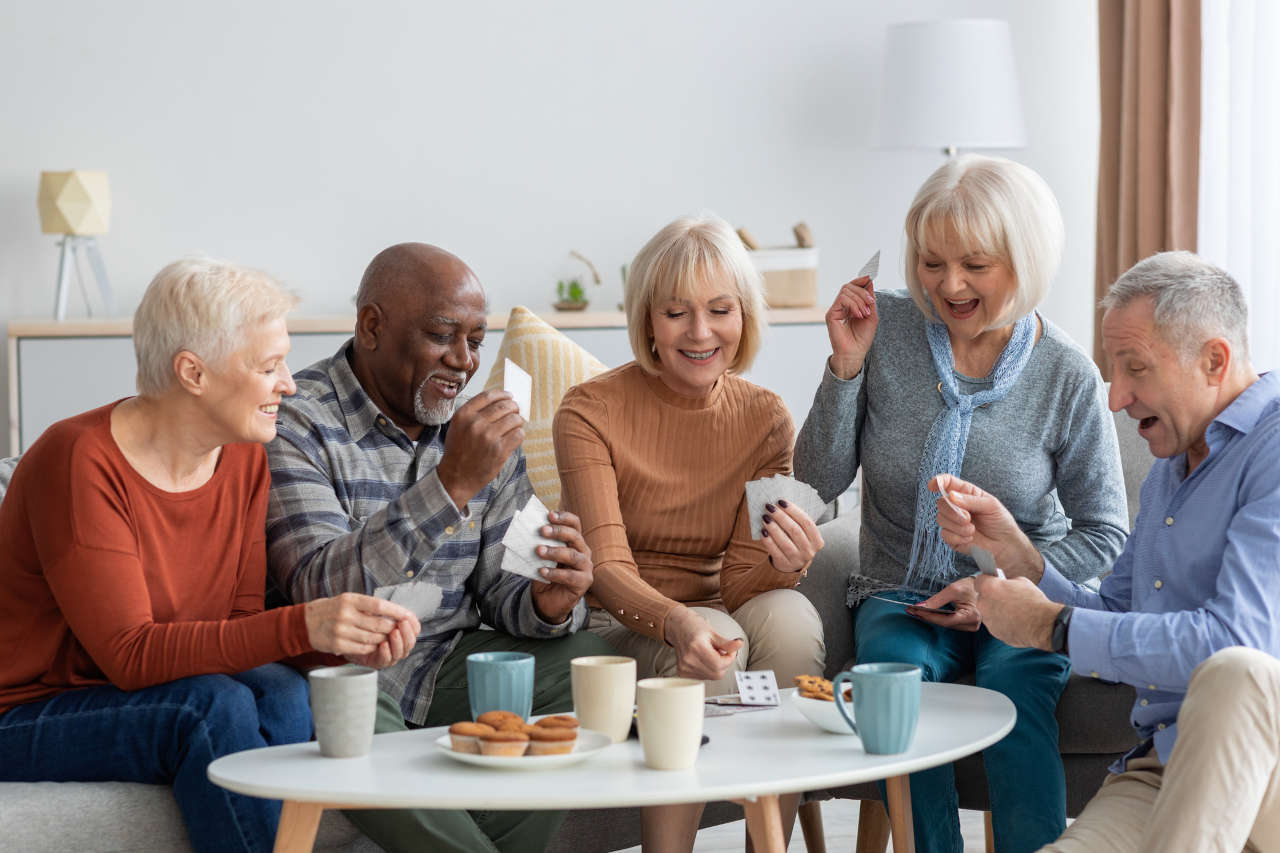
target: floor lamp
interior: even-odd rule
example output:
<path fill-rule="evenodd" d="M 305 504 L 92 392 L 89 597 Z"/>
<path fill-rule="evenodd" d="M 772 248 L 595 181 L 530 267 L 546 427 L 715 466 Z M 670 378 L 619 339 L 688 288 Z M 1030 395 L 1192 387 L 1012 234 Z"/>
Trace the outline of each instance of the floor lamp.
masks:
<path fill-rule="evenodd" d="M 55 297 L 54 318 L 59 321 L 65 319 L 72 275 L 77 277 L 90 316 L 93 312 L 85 278 L 79 268 L 79 257 L 82 253 L 91 268 L 106 314 L 114 313 L 114 301 L 105 266 L 94 235 L 108 233 L 110 217 L 110 195 L 107 173 L 99 171 L 74 170 L 61 172 L 41 172 L 38 201 L 43 234 L 62 234 L 57 288 Z"/>
<path fill-rule="evenodd" d="M 880 113 L 880 144 L 885 147 L 934 148 L 951 157 L 960 149 L 1018 148 L 1027 145 L 1010 30 L 1007 21 L 984 19 L 952 19 L 894 24 L 887 29 Z"/>

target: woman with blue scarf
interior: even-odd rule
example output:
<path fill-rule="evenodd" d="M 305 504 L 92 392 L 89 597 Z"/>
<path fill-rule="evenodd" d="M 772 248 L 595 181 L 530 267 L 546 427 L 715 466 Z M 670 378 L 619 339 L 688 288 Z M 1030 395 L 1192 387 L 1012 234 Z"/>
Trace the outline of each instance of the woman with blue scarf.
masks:
<path fill-rule="evenodd" d="M 954 681 L 973 671 L 978 685 L 1004 693 L 1018 708 L 1013 732 L 983 753 L 992 809 L 996 851 L 1024 853 L 1055 840 L 1065 828 L 1065 789 L 1054 710 L 1070 671 L 1062 655 L 1006 646 L 982 628 L 970 582 L 976 564 L 943 544 L 936 520 L 938 494 L 927 485 L 939 473 L 956 474 L 1001 498 L 1042 553 L 1074 581 L 1091 579 L 1109 567 L 1122 548 L 1127 529 L 1127 511 L 1118 446 L 1101 376 L 1092 362 L 1060 329 L 1035 312 L 1058 266 L 1064 237 L 1061 215 L 1051 190 L 1034 171 L 1008 160 L 970 155 L 949 160 L 923 183 L 906 217 L 905 275 L 909 293 L 877 293 L 866 276 L 844 285 L 825 318 L 833 351 L 795 450 L 795 474 L 831 501 L 863 473 L 859 567 L 850 579 L 849 605 L 854 608 L 857 662 L 894 661 L 918 664 L 927 681 Z M 957 853 L 962 849 L 953 772 L 949 765 L 911 775 L 912 807 L 918 850 Z M 956 605 L 952 615 L 931 615 L 905 606 L 929 597 Z"/>

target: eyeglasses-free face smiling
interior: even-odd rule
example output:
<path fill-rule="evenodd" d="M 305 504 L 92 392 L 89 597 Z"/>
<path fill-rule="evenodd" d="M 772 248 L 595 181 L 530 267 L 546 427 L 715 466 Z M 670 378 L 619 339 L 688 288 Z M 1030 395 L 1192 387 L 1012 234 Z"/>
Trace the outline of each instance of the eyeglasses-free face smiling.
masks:
<path fill-rule="evenodd" d="M 660 364 L 662 381 L 675 392 L 684 396 L 696 397 L 706 395 L 734 361 L 742 335 L 743 317 L 740 301 L 732 287 L 719 282 L 709 281 L 703 283 L 689 298 L 658 301 L 651 307 L 649 317 L 657 359 Z"/>
<path fill-rule="evenodd" d="M 1017 277 L 1009 264 L 997 257 L 962 245 L 956 235 L 949 233 L 943 243 L 924 246 L 917 261 L 917 276 L 938 315 L 947 326 L 954 345 L 957 340 L 973 341 L 989 331 L 1011 325 L 1016 319 L 1007 315 L 1017 291 Z"/>

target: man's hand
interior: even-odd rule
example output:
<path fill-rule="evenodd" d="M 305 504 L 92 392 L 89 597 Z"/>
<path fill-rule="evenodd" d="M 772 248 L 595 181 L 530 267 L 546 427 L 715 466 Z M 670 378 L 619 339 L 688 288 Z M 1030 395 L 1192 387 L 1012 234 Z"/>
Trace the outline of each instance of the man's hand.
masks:
<path fill-rule="evenodd" d="M 420 630 L 419 622 L 412 612 L 398 604 L 371 596 L 354 593 L 344 593 L 337 596 L 310 601 L 305 606 L 305 622 L 311 647 L 317 651 L 363 660 L 386 660 L 388 665 L 408 653 Z"/>
<path fill-rule="evenodd" d="M 510 392 L 498 388 L 481 392 L 457 409 L 450 420 L 443 455 L 437 469 L 438 477 L 457 508 L 464 512 L 468 501 L 498 475 L 506 461 L 525 438 L 524 421 Z"/>
<path fill-rule="evenodd" d="M 729 669 L 743 643 L 741 639 L 730 640 L 714 632 L 708 622 L 690 609 L 684 606 L 673 609 L 667 616 L 665 627 L 665 641 L 675 649 L 677 656 L 677 674 L 682 677 L 703 680 L 720 680 Z"/>
<path fill-rule="evenodd" d="M 539 571 L 546 581 L 532 581 L 531 590 L 534 607 L 540 618 L 551 624 L 560 624 L 567 618 L 593 582 L 593 564 L 590 551 L 582 535 L 580 519 L 572 512 L 559 511 L 547 513 L 550 524 L 540 528 L 541 535 L 564 542 L 564 546 L 554 547 L 539 544 L 535 550 L 539 557 L 557 562 L 557 568 L 543 568 Z"/>
<path fill-rule="evenodd" d="M 998 566 L 1010 577 L 1025 577 L 1038 584 L 1044 572 L 1044 559 L 1035 546 L 1017 524 L 1011 514 L 998 499 L 974 485 L 950 474 L 939 474 L 929 482 L 928 489 L 941 493 L 944 488 L 959 512 L 940 497 L 937 502 L 938 520 L 943 541 L 960 553 L 968 553 L 971 545 L 981 546 L 992 553 Z"/>
<path fill-rule="evenodd" d="M 978 595 L 971 578 L 963 578 L 949 585 L 925 601 L 907 607 L 907 613 L 932 624 L 957 630 L 976 632 L 982 623 L 982 615 L 977 605 Z M 955 603 L 954 613 L 942 614 L 926 612 L 920 607 L 939 608 L 948 603 Z"/>
<path fill-rule="evenodd" d="M 1064 606 L 1048 599 L 1036 585 L 1024 577 L 1009 579 L 981 575 L 971 579 L 978 593 L 983 622 L 993 636 L 1011 646 L 1036 648 L 1046 651 L 1052 651 L 1052 631 L 1054 619 Z"/>

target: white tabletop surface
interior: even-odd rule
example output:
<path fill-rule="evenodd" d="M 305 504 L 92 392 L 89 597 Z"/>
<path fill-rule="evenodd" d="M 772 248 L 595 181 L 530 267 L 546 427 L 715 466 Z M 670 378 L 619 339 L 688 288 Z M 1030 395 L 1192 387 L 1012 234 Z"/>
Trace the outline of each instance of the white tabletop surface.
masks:
<path fill-rule="evenodd" d="M 857 736 L 829 734 L 812 726 L 786 698 L 779 708 L 706 719 L 705 732 L 711 741 L 701 748 L 697 764 L 688 771 L 656 771 L 644 766 L 639 741 L 624 741 L 570 766 L 533 771 L 489 769 L 462 764 L 442 752 L 434 742 L 445 729 L 436 728 L 374 736 L 372 753 L 355 759 L 322 758 L 315 742 L 252 750 L 219 758 L 207 768 L 211 781 L 242 794 L 305 802 L 386 807 L 541 809 L 594 808 L 721 800 L 811 790 L 902 775 L 946 763 L 980 750 L 1002 738 L 1013 726 L 1017 712 L 1006 696 L 973 686 L 925 683 L 917 734 L 909 752 L 888 756 L 867 755 Z"/>

